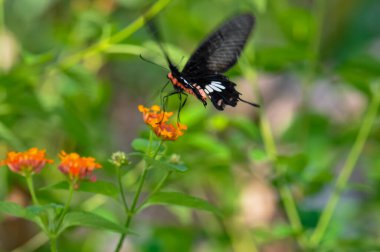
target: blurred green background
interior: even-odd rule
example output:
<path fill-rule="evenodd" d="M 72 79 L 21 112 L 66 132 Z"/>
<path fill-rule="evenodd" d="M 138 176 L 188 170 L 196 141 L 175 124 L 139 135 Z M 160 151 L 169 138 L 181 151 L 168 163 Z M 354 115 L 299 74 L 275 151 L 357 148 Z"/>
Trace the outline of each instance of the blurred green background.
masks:
<path fill-rule="evenodd" d="M 248 11 L 256 15 L 256 26 L 239 62 L 227 75 L 235 82 L 244 99 L 258 102 L 263 108 L 256 109 L 244 104 L 219 112 L 210 105 L 206 108 L 191 96 L 181 115 L 181 121 L 190 128 L 178 141 L 168 144 L 169 154 L 177 153 L 189 168 L 187 172 L 172 176 L 166 189 L 181 191 L 207 199 L 223 211 L 224 217 L 219 219 L 210 214 L 179 208 L 152 207 L 144 211 L 134 222 L 131 228 L 140 235 L 129 237 L 124 251 L 194 251 L 198 252 L 211 251 L 312 251 L 306 240 L 312 237 L 331 193 L 341 193 L 334 186 L 356 140 L 358 133 L 366 122 L 371 130 L 357 161 L 353 163 L 352 175 L 336 208 L 330 222 L 317 245 L 313 246 L 315 251 L 380 251 L 380 141 L 380 121 L 364 119 L 380 78 L 380 1 L 376 0 L 182 0 L 162 1 L 157 5 L 163 8 L 155 18 L 173 61 L 182 66 L 201 40 L 219 24 L 234 14 Z M 106 161 L 111 153 L 118 150 L 131 151 L 130 141 L 147 131 L 137 107 L 138 103 L 147 106 L 159 103 L 159 91 L 165 83 L 167 71 L 140 59 L 139 55 L 166 67 L 164 57 L 146 30 L 138 25 L 119 41 L 91 51 L 92 45 L 109 38 L 127 27 L 156 2 L 141 0 L 0 0 L 0 157 L 4 158 L 8 150 L 21 151 L 34 146 L 46 149 L 50 157 L 55 157 L 60 150 L 75 151 L 83 155 L 94 156 L 104 164 L 100 179 L 113 181 Z M 76 229 L 66 233 L 59 243 L 61 251 L 113 251 L 119 235 L 101 230 Z M 21 248 L 37 234 L 34 225 L 2 215 L 0 227 L 0 251 L 49 251 L 47 244 Z M 0 172 L 0 199 L 26 204 L 30 201 L 23 180 L 1 167 Z M 94 211 L 105 216 L 120 214 L 114 204 L 91 195 L 78 193 L 76 207 Z M 48 167 L 37 179 L 37 185 L 42 186 L 61 180 L 63 176 Z M 48 201 L 61 202 L 64 192 L 44 195 Z M 132 172 L 128 180 L 131 186 L 139 174 Z M 177 101 L 172 97 L 171 109 L 176 110 Z"/>

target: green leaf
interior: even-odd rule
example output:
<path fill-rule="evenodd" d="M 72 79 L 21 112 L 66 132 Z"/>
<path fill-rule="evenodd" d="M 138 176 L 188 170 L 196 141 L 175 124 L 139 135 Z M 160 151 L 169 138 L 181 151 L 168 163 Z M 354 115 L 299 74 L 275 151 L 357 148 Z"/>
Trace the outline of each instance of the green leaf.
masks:
<path fill-rule="evenodd" d="M 26 212 L 29 217 L 35 217 L 39 216 L 43 213 L 45 213 L 52 210 L 54 213 L 59 212 L 56 210 L 62 210 L 63 208 L 63 206 L 58 204 L 52 203 L 51 204 L 43 205 L 35 205 L 29 206 L 26 208 Z"/>
<path fill-rule="evenodd" d="M 38 226 L 39 225 L 42 230 L 46 230 L 46 226 L 43 223 L 42 219 L 48 218 L 49 222 L 49 223 L 53 223 L 57 216 L 61 211 L 63 209 L 63 205 L 56 204 L 54 203 L 49 203 L 51 204 L 43 205 L 36 205 L 28 206 L 26 209 L 26 218 L 30 220 L 35 222 Z"/>
<path fill-rule="evenodd" d="M 232 126 L 236 127 L 240 132 L 244 134 L 249 138 L 253 140 L 256 139 L 256 140 L 260 139 L 260 135 L 259 130 L 260 132 L 258 125 L 255 123 L 250 119 L 242 117 L 235 117 L 237 118 L 233 118 L 231 121 Z"/>
<path fill-rule="evenodd" d="M 208 157 L 208 158 L 213 159 L 214 163 L 217 160 L 221 160 L 224 162 L 230 160 L 231 156 L 231 152 L 227 145 L 222 142 L 217 139 L 217 138 L 210 135 L 202 134 L 198 134 L 194 133 L 190 137 L 186 138 L 186 141 L 189 146 L 205 152 Z"/>
<path fill-rule="evenodd" d="M 138 138 L 136 139 L 134 139 L 131 144 L 134 150 L 139 151 L 146 153 L 148 149 L 150 141 L 146 139 Z M 156 150 L 160 144 L 160 141 L 156 141 L 152 140 L 151 145 L 151 150 Z M 164 148 L 162 145 L 160 151 L 163 150 L 164 150 Z"/>
<path fill-rule="evenodd" d="M 4 213 L 13 216 L 31 221 L 37 224 L 41 229 L 45 229 L 39 217 L 43 211 L 44 206 L 30 206 L 26 208 L 24 208 L 21 206 L 15 203 L 11 202 L 1 201 L 0 204 L 0 213 Z"/>
<path fill-rule="evenodd" d="M 168 168 L 171 170 L 180 172 L 184 172 L 188 170 L 188 168 L 183 164 L 176 164 L 168 163 Z"/>
<path fill-rule="evenodd" d="M 76 211 L 74 212 L 70 212 L 65 216 L 62 229 L 59 231 L 61 232 L 69 227 L 78 226 L 80 226 L 94 228 L 104 229 L 119 233 L 133 233 L 129 231 L 124 227 L 120 225 L 110 221 L 101 216 L 89 212 L 81 211 Z"/>
<path fill-rule="evenodd" d="M 146 156 L 143 158 L 149 163 L 152 168 L 159 169 L 167 169 L 173 171 L 183 172 L 187 171 L 187 167 L 185 165 L 181 164 L 174 164 L 167 161 L 160 160 L 156 160 L 150 157 Z"/>
<path fill-rule="evenodd" d="M 261 162 L 268 161 L 269 158 L 267 154 L 264 150 L 260 149 L 255 149 L 251 151 L 250 154 L 251 157 L 254 162 Z"/>
<path fill-rule="evenodd" d="M 299 154 L 284 156 L 278 156 L 277 159 L 277 164 L 280 165 L 287 167 L 293 171 L 294 172 L 295 170 L 298 174 L 302 172 L 306 166 L 308 162 L 306 155 L 302 153 L 297 153 Z"/>
<path fill-rule="evenodd" d="M 221 216 L 222 214 L 220 210 L 206 201 L 202 199 L 196 197 L 181 193 L 177 192 L 161 192 L 154 195 L 148 200 L 147 205 L 173 205 L 180 206 L 202 210 L 214 213 L 215 214 Z"/>
<path fill-rule="evenodd" d="M 0 212 L 3 213 L 13 216 L 19 217 L 21 218 L 25 218 L 27 217 L 27 213 L 25 209 L 21 206 L 15 203 L 11 202 L 4 201 L 0 201 Z"/>
<path fill-rule="evenodd" d="M 79 191 L 88 192 L 106 195 L 109 196 L 117 196 L 119 192 L 118 188 L 113 184 L 109 182 L 103 181 L 89 182 L 91 181 L 82 181 L 80 184 L 78 189 L 76 190 Z"/>
<path fill-rule="evenodd" d="M 103 181 L 89 182 L 91 181 L 81 181 L 79 185 L 79 188 L 75 191 L 87 192 L 101 194 L 109 196 L 117 196 L 119 191 L 117 187 L 113 184 L 109 182 Z M 63 181 L 40 189 L 41 190 L 68 190 L 69 188 L 69 184 L 67 181 Z"/>

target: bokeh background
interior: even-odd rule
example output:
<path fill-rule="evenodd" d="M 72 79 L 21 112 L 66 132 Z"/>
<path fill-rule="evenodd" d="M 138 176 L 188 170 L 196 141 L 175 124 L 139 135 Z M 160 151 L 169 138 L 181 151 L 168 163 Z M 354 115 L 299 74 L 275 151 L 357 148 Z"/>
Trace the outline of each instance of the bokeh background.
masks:
<path fill-rule="evenodd" d="M 206 109 L 192 96 L 181 114 L 181 121 L 190 128 L 178 141 L 168 144 L 168 153 L 178 153 L 189 169 L 184 173 L 173 175 L 165 189 L 185 192 L 208 200 L 224 211 L 223 219 L 207 213 L 175 207 L 153 207 L 145 210 L 133 223 L 132 229 L 140 235 L 128 238 L 124 251 L 194 251 L 198 252 L 213 251 L 311 251 L 303 240 L 312 236 L 331 194 L 341 192 L 335 189 L 335 182 L 351 153 L 359 131 L 368 120 L 364 119 L 377 90 L 376 85 L 380 80 L 380 1 L 376 0 L 182 0 L 162 1 L 158 4 L 161 8 L 155 19 L 173 61 L 182 66 L 201 40 L 220 23 L 237 13 L 250 12 L 256 16 L 256 26 L 238 64 L 226 74 L 236 83 L 244 99 L 257 102 L 263 107 L 257 109 L 244 104 L 219 112 L 210 105 Z M 103 48 L 90 51 L 93 44 L 103 41 L 127 27 L 156 2 L 142 0 L 0 0 L 0 157 L 4 158 L 8 150 L 21 151 L 34 146 L 45 149 L 52 158 L 62 149 L 96 157 L 104 166 L 99 178 L 112 181 L 111 173 L 107 171 L 107 158 L 116 150 L 131 151 L 130 141 L 148 131 L 137 109 L 138 104 L 149 106 L 159 102 L 159 91 L 165 83 L 167 71 L 140 59 L 140 55 L 166 68 L 163 55 L 144 27 L 135 26 L 128 36 Z M 315 250 L 320 251 L 380 251 L 380 141 L 380 122 L 378 118 L 369 125 L 371 130 L 352 172 L 330 222 Z M 50 251 L 34 225 L 8 216 L 1 216 L 0 231 L 0 251 Z M 59 245 L 62 251 L 113 251 L 119 235 L 102 230 L 74 229 L 62 236 Z M 12 174 L 4 167 L 0 169 L 0 198 L 26 205 L 31 201 L 20 176 Z M 114 205 L 100 196 L 78 192 L 74 206 L 108 216 L 118 213 Z M 62 176 L 53 169 L 47 169 L 37 178 L 36 185 L 43 186 L 62 180 Z M 65 191 L 40 192 L 47 201 L 62 203 Z M 128 184 L 133 185 L 139 174 L 131 172 Z M 170 108 L 176 110 L 176 98 L 172 98 Z"/>

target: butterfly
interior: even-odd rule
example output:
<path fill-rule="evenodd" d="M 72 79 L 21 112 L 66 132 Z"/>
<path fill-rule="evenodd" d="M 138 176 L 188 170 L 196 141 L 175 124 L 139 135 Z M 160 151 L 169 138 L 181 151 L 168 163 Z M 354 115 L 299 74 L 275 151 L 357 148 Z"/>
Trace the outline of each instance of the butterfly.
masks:
<path fill-rule="evenodd" d="M 195 96 L 206 107 L 209 98 L 216 109 L 223 111 L 226 105 L 235 107 L 239 101 L 243 102 L 256 107 L 260 105 L 241 99 L 241 93 L 235 89 L 236 84 L 229 80 L 224 74 L 228 70 L 235 65 L 254 27 L 255 19 L 253 15 L 246 13 L 234 17 L 225 22 L 202 42 L 189 59 L 181 71 L 173 64 L 160 42 L 159 44 L 169 66 L 170 71 L 167 76 L 175 90 L 162 98 L 165 105 L 169 96 L 178 94 L 180 99 L 180 105 L 179 112 L 186 102 L 188 94 Z M 160 41 L 157 31 L 150 22 L 150 29 L 154 35 L 157 41 Z M 182 103 L 182 95 L 185 94 L 185 99 Z"/>

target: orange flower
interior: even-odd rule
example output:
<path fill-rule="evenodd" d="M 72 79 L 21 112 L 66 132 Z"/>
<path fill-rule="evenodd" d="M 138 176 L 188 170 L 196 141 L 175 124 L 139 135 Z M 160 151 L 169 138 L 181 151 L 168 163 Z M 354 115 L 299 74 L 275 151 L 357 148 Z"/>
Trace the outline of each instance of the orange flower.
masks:
<path fill-rule="evenodd" d="M 139 105 L 138 110 L 143 113 L 143 118 L 146 124 L 148 124 L 156 135 L 163 140 L 177 140 L 180 135 L 181 137 L 184 133 L 183 130 L 187 130 L 187 126 L 179 123 L 175 126 L 171 124 L 167 124 L 170 118 L 173 114 L 173 112 L 162 112 L 160 106 L 154 104 L 150 109 L 143 106 L 144 105 Z"/>
<path fill-rule="evenodd" d="M 60 171 L 68 176 L 70 180 L 75 181 L 81 179 L 88 178 L 93 181 L 96 179 L 92 174 L 93 170 L 100 168 L 102 166 L 96 162 L 95 158 L 91 157 L 82 157 L 76 153 L 72 153 L 68 154 L 62 150 L 59 155 L 61 162 L 58 167 Z"/>
<path fill-rule="evenodd" d="M 7 152 L 7 159 L 0 161 L 0 166 L 7 165 L 11 171 L 24 175 L 28 174 L 39 173 L 44 166 L 48 163 L 52 163 L 54 160 L 47 159 L 46 156 L 45 150 L 40 150 L 37 148 L 31 148 L 24 152 Z"/>

